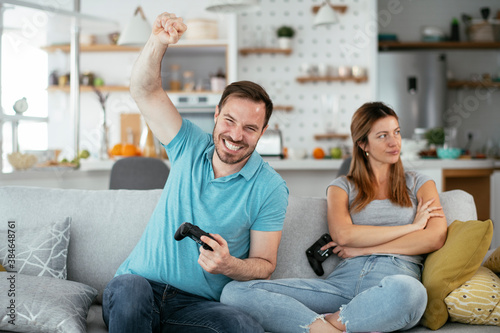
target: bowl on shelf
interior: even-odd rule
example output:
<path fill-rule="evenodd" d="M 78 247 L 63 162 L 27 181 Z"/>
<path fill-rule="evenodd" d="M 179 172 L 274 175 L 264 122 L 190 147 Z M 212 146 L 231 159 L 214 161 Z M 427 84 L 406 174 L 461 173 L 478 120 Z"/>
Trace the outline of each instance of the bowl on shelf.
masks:
<path fill-rule="evenodd" d="M 24 154 L 17 152 L 13 152 L 15 153 L 8 154 L 7 157 L 8 161 L 15 170 L 25 170 L 30 168 L 34 166 L 37 161 L 37 157 L 35 155 L 31 154 Z"/>
<path fill-rule="evenodd" d="M 437 150 L 437 154 L 438 158 L 443 159 L 456 159 L 461 156 L 462 150 L 463 149 L 457 148 L 438 148 Z"/>

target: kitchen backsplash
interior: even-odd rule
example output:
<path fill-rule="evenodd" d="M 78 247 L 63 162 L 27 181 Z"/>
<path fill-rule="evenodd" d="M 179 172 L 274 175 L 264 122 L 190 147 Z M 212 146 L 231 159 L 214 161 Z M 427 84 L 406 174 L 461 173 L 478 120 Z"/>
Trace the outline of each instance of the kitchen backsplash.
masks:
<path fill-rule="evenodd" d="M 375 11 L 375 2 L 370 0 L 338 0 L 333 4 L 347 6 L 346 12 L 338 15 L 339 23 L 334 25 L 313 27 L 314 14 L 311 7 L 320 5 L 323 1 L 287 0 L 261 0 L 261 10 L 253 13 L 240 14 L 238 20 L 238 48 L 261 47 L 270 48 L 277 47 L 276 30 L 282 25 L 292 26 L 296 32 L 292 42 L 292 51 L 290 55 L 276 54 L 251 54 L 238 57 L 238 79 L 255 81 L 264 86 L 270 94 L 275 105 L 293 106 L 293 111 L 284 111 L 276 110 L 270 122 L 271 127 L 278 125 L 283 134 L 284 146 L 291 148 L 305 148 L 310 156 L 314 147 L 318 146 L 326 148 L 339 144 L 336 140 L 316 141 L 313 135 L 326 133 L 332 126 L 324 126 L 333 119 L 335 130 L 340 133 L 349 133 L 350 120 L 355 110 L 365 102 L 375 99 L 373 80 L 373 62 L 377 53 L 376 34 L 370 32 L 371 23 L 376 25 L 372 15 Z M 330 66 L 330 69 L 337 70 L 339 66 L 360 66 L 367 70 L 368 81 L 360 83 L 350 81 L 342 82 L 314 82 L 298 83 L 297 77 L 304 76 L 303 67 Z M 339 106 L 325 109 L 323 101 L 329 96 L 330 104 Z M 365 39 L 360 43 L 359 38 Z"/>

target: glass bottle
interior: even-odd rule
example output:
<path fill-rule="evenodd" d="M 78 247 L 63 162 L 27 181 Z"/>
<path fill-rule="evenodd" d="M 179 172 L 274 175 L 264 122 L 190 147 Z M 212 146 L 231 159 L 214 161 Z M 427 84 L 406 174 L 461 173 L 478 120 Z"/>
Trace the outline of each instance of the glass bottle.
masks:
<path fill-rule="evenodd" d="M 183 74 L 184 83 L 183 88 L 184 91 L 194 91 L 195 86 L 194 73 L 193 71 L 185 71 Z"/>
<path fill-rule="evenodd" d="M 179 72 L 180 66 L 177 64 L 172 64 L 171 67 L 170 80 L 169 82 L 171 91 L 180 91 L 181 89 L 180 73 Z"/>

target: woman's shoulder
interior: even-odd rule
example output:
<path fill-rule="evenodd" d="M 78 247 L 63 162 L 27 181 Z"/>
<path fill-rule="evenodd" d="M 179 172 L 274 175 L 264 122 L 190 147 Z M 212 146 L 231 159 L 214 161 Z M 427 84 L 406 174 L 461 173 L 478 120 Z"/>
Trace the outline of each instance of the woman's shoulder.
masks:
<path fill-rule="evenodd" d="M 405 175 L 407 187 L 408 188 L 412 190 L 418 191 L 419 188 L 425 183 L 430 180 L 434 180 L 429 176 L 413 170 L 409 171 L 405 171 Z"/>
<path fill-rule="evenodd" d="M 348 177 L 344 175 L 336 178 L 330 183 L 328 187 L 333 186 L 339 187 L 348 193 L 353 189 L 354 185 L 354 183 L 347 178 Z"/>

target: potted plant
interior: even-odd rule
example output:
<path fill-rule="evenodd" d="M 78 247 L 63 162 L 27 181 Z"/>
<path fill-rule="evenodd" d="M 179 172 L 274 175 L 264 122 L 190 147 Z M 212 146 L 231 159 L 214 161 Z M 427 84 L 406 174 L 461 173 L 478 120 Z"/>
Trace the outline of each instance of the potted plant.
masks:
<path fill-rule="evenodd" d="M 445 141 L 445 136 L 444 129 L 441 127 L 435 127 L 437 128 L 432 128 L 428 130 L 425 134 L 425 137 L 430 148 L 434 149 L 438 147 L 442 147 Z"/>
<path fill-rule="evenodd" d="M 278 44 L 281 49 L 290 49 L 291 47 L 291 40 L 295 33 L 295 31 L 292 27 L 288 26 L 282 26 L 277 29 Z"/>

